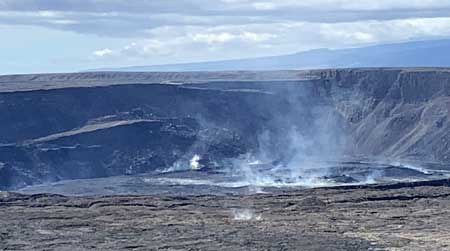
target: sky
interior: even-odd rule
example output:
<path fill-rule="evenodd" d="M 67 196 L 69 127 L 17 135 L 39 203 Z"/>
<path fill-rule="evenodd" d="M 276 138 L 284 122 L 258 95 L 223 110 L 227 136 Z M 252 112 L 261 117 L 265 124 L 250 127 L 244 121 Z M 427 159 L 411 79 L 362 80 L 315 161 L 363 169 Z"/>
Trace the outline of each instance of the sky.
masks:
<path fill-rule="evenodd" d="M 0 0 L 0 74 L 55 72 L 70 72 L 101 68 L 178 63 L 219 60 L 289 54 L 312 49 L 323 48 L 335 49 L 413 40 L 423 40 L 450 37 L 450 1 L 445 0 L 233 0 Z"/>

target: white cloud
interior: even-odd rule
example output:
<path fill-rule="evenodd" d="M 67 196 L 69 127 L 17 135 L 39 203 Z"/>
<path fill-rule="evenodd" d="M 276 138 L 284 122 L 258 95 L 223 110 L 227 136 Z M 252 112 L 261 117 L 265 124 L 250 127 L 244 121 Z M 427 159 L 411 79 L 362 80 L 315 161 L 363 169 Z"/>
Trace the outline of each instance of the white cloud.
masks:
<path fill-rule="evenodd" d="M 269 40 L 277 37 L 278 36 L 274 34 L 264 33 L 245 32 L 240 36 L 245 40 L 246 40 L 254 42 L 261 42 Z"/>
<path fill-rule="evenodd" d="M 32 30 L 37 27 L 80 34 L 88 40 L 105 39 L 109 41 L 92 45 L 83 52 L 84 57 L 108 63 L 113 62 L 135 64 L 155 64 L 251 57 L 282 54 L 317 48 L 341 48 L 396 41 L 444 36 L 450 36 L 450 1 L 434 0 L 274 0 L 156 0 L 129 1 L 121 0 L 108 1 L 88 0 L 83 1 L 59 0 L 57 5 L 52 1 L 25 0 L 19 1 L 0 1 L 0 25 L 27 27 Z M 79 57 L 80 51 L 73 53 L 72 57 Z M 55 42 L 59 37 L 51 37 Z"/>
<path fill-rule="evenodd" d="M 205 42 L 209 44 L 216 43 L 222 43 L 227 42 L 236 38 L 236 36 L 230 33 L 226 32 L 223 32 L 221 33 L 216 34 L 212 33 L 206 33 L 192 34 L 191 36 L 193 41 L 200 42 Z"/>
<path fill-rule="evenodd" d="M 120 50 L 120 54 L 123 55 L 128 56 L 143 57 L 160 56 L 164 56 L 169 55 L 172 53 L 172 49 L 170 45 L 169 46 L 170 43 L 163 42 L 155 39 L 150 39 L 152 40 L 145 40 L 138 43 L 135 42 L 122 48 L 122 50 Z"/>
<path fill-rule="evenodd" d="M 38 11 L 37 14 L 39 16 L 49 18 L 58 18 L 63 16 L 64 15 L 60 12 L 50 11 Z"/>
<path fill-rule="evenodd" d="M 51 24 L 62 25 L 69 25 L 78 24 L 79 22 L 75 20 L 63 19 L 54 19 L 46 21 Z"/>
<path fill-rule="evenodd" d="M 111 49 L 107 48 L 94 51 L 92 54 L 98 59 L 107 59 L 111 58 L 118 59 L 137 59 L 157 57 L 166 56 L 171 55 L 173 51 L 172 48 L 175 44 L 172 42 L 167 43 L 159 41 L 160 40 L 151 39 L 149 40 L 143 40 L 136 42 L 132 42 L 122 47 L 123 48 Z"/>
<path fill-rule="evenodd" d="M 273 10 L 277 8 L 277 3 L 273 2 L 257 2 L 252 4 L 252 6 L 257 10 Z"/>
<path fill-rule="evenodd" d="M 232 41 L 255 42 L 261 42 L 276 38 L 276 35 L 267 33 L 258 33 L 245 31 L 241 33 L 234 34 L 229 32 L 211 33 L 202 33 L 190 34 L 189 36 L 193 41 L 198 42 L 205 42 L 208 44 L 220 43 L 224 43 Z M 229 30 L 233 30 L 232 28 Z"/>
<path fill-rule="evenodd" d="M 446 8 L 450 7 L 450 1 L 434 0 L 360 0 L 284 0 L 268 1 L 254 0 L 252 1 L 232 1 L 236 3 L 240 3 L 243 7 L 251 8 L 252 7 L 257 10 L 271 10 L 289 8 L 307 8 L 313 10 L 332 10 L 337 11 L 346 10 L 365 11 L 388 10 L 420 9 Z"/>
<path fill-rule="evenodd" d="M 300 0 L 192 0 L 146 0 L 129 2 L 125 0 L 104 1 L 92 0 L 79 1 L 67 0 L 58 0 L 58 5 L 51 1 L 27 0 L 15 1 L 0 1 L 0 23 L 12 25 L 30 25 L 74 31 L 78 33 L 91 34 L 114 37 L 138 37 L 145 38 L 145 30 L 165 26 L 185 26 L 189 25 L 210 27 L 224 25 L 269 24 L 284 22 L 340 23 L 375 20 L 391 20 L 411 18 L 417 18 L 446 17 L 450 16 L 450 1 L 434 0 Z M 59 20 L 70 20 L 70 22 L 58 21 Z"/>
<path fill-rule="evenodd" d="M 152 60 L 149 64 L 170 63 L 192 61 L 225 59 L 285 54 L 316 48 L 344 48 L 384 42 L 391 42 L 437 36 L 450 36 L 450 18 L 422 18 L 418 19 L 407 19 L 380 21 L 375 20 L 358 22 L 336 23 L 285 22 L 269 24 L 227 25 L 219 26 L 166 26 L 148 30 L 147 33 L 152 39 L 137 39 L 122 48 L 111 49 L 113 52 L 107 52 L 104 56 L 127 58 L 136 60 L 141 59 Z"/>
<path fill-rule="evenodd" d="M 240 3 L 246 3 L 250 1 L 251 0 L 220 0 L 221 2 L 233 4 Z"/>
<path fill-rule="evenodd" d="M 107 48 L 99 50 L 93 52 L 93 55 L 98 57 L 102 57 L 107 56 L 113 54 L 113 51 L 110 49 Z"/>
<path fill-rule="evenodd" d="M 383 21 L 371 21 L 347 23 L 327 24 L 321 24 L 318 28 L 323 40 L 327 41 L 331 44 L 339 45 L 339 41 L 349 41 L 345 44 L 374 43 L 405 40 L 414 39 L 419 39 L 422 37 L 429 37 L 450 36 L 450 18 L 420 18 L 418 19 L 406 19 Z"/>

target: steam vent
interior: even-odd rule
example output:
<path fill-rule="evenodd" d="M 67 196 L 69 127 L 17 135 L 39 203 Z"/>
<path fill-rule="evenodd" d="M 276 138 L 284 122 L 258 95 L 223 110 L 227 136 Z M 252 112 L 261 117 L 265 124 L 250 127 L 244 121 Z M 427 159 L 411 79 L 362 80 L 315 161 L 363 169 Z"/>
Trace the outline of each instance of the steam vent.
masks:
<path fill-rule="evenodd" d="M 343 69 L 259 71 L 181 72 L 90 72 L 59 74 L 2 75 L 0 84 L 0 250 L 450 250 L 450 68 L 349 68 Z"/>

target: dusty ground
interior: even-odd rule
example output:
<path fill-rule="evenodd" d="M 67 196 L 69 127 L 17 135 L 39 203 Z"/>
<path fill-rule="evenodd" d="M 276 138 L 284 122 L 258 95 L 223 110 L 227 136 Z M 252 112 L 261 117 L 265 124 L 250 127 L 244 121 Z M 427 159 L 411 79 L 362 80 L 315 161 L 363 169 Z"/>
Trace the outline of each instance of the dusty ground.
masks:
<path fill-rule="evenodd" d="M 180 197 L 146 196 L 72 197 L 53 195 L 22 195 L 11 193 L 0 193 L 0 249 L 5 250 L 450 250 L 450 180 L 370 187 L 318 189 L 236 196 L 202 196 Z"/>

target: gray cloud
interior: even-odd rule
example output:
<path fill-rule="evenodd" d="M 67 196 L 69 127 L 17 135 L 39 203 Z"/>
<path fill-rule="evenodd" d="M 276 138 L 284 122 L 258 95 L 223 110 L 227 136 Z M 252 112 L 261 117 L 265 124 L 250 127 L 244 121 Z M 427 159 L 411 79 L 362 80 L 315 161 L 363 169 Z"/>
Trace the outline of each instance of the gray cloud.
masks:
<path fill-rule="evenodd" d="M 450 16 L 450 2 L 429 0 L 430 1 L 404 0 L 391 1 L 383 0 L 378 1 L 366 0 L 304 0 L 300 1 L 288 0 L 269 1 L 233 0 L 144 0 L 137 1 L 119 0 L 4 0 L 0 0 L 0 23 L 5 24 L 37 25 L 50 28 L 74 31 L 80 33 L 96 34 L 106 36 L 120 37 L 124 36 L 141 37 L 146 37 L 146 30 L 162 26 L 185 26 L 189 25 L 206 26 L 224 25 L 265 24 L 293 22 L 335 23 L 344 22 L 353 22 L 365 20 L 389 20 L 411 18 L 417 18 L 446 17 Z"/>
<path fill-rule="evenodd" d="M 147 13 L 151 14 L 160 13 L 208 14 L 213 13 L 243 13 L 247 14 L 257 12 L 266 14 L 277 10 L 294 9 L 303 9 L 319 11 L 369 11 L 392 10 L 437 10 L 450 7 L 450 2 L 439 0 L 380 0 L 376 1 L 366 0 L 305 0 L 301 1 L 293 0 L 279 0 L 275 1 L 265 0 L 159 0 L 141 0 L 137 1 L 123 0 L 44 0 L 2 0 L 0 3 L 0 8 L 4 10 L 17 11 L 38 11 L 43 10 L 66 11 L 89 12 L 117 12 L 140 13 Z"/>
<path fill-rule="evenodd" d="M 252 57 L 282 54 L 317 48 L 341 48 L 368 44 L 435 37 L 450 36 L 450 1 L 434 0 L 271 0 L 0 0 L 0 25 L 8 26 L 41 27 L 87 35 L 86 39 L 94 38 L 111 39 L 121 38 L 123 44 L 100 44 L 97 49 L 80 56 L 92 63 L 109 64 L 114 61 L 121 65 L 154 64 Z"/>
<path fill-rule="evenodd" d="M 148 13 L 152 14 L 159 13 L 180 12 L 187 11 L 191 11 L 195 9 L 198 1 L 193 1 L 175 0 L 171 1 L 157 0 L 141 0 L 137 1 L 117 0 L 55 0 L 2 0 L 0 3 L 0 8 L 4 10 L 15 11 L 62 11 L 85 12 L 97 12 L 101 13 L 110 12 Z"/>

